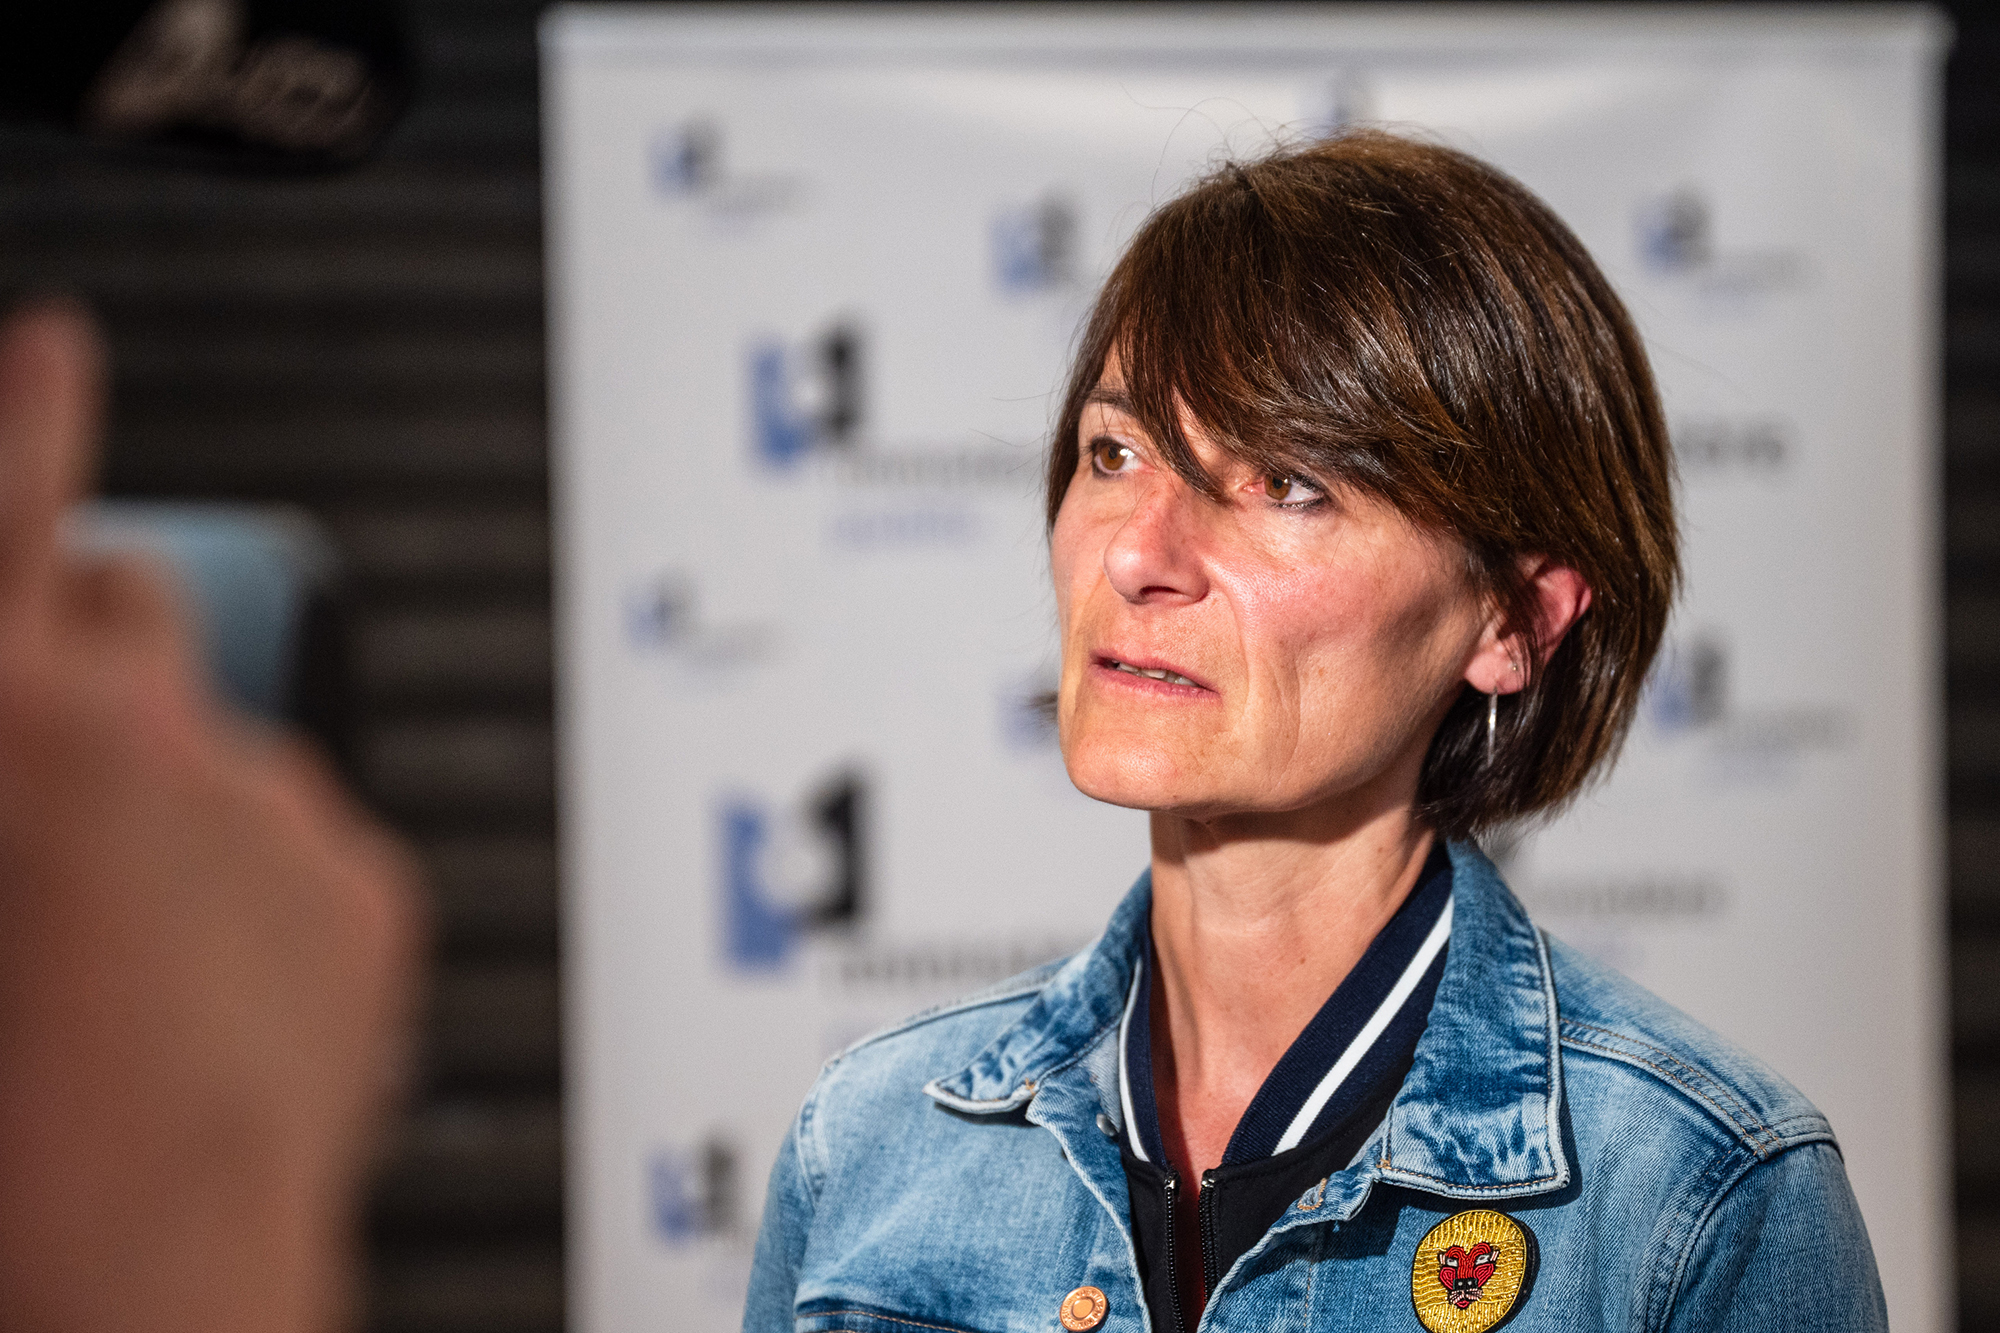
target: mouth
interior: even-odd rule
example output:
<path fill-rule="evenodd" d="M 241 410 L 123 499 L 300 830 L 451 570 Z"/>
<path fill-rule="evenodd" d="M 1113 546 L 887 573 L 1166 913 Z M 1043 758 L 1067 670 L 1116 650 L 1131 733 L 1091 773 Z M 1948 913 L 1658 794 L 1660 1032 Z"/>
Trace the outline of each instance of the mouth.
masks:
<path fill-rule="evenodd" d="M 1208 686 L 1168 666 L 1159 664 L 1125 660 L 1109 656 L 1098 656 L 1094 664 L 1101 669 L 1131 677 L 1160 683 L 1166 685 L 1212 693 Z"/>

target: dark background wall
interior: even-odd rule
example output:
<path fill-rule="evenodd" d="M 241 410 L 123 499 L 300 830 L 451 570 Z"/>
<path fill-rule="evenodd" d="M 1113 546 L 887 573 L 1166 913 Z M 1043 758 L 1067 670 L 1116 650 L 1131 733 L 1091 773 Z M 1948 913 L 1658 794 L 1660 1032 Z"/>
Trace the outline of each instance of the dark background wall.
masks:
<path fill-rule="evenodd" d="M 2000 16 L 1974 4 L 1950 7 L 1959 29 L 1946 80 L 1945 274 L 1943 563 L 1945 606 L 1946 793 L 1949 818 L 1949 901 L 1952 969 L 1951 1020 L 1960 1326 L 1969 1331 L 2000 1327 L 2000 1310 L 1982 1296 L 1984 1263 L 2000 1244 Z"/>
<path fill-rule="evenodd" d="M 117 378 L 103 483 L 113 494 L 286 501 L 314 512 L 330 527 L 348 568 L 344 749 L 366 798 L 418 843 L 434 876 L 438 957 L 420 1092 L 373 1197 L 370 1327 L 385 1333 L 541 1333 L 562 1325 L 560 1107 L 539 138 L 534 0 L 412 0 L 408 9 L 421 74 L 416 103 L 373 163 L 337 178 L 237 179 L 139 163 L 44 134 L 0 133 L 0 293 L 63 285 L 93 302 L 111 337 Z M 1984 1257 L 2000 1249 L 2000 22 L 1955 5 L 1959 36 L 1947 78 L 1945 477 L 1946 675 L 1957 1200 L 1965 1329 L 2000 1327 L 2000 1311 L 1981 1295 Z"/>
<path fill-rule="evenodd" d="M 437 962 L 420 1091 L 373 1199 L 371 1326 L 386 1333 L 540 1333 L 562 1325 L 560 1116 L 537 57 L 533 0 L 427 0 L 408 7 L 421 72 L 418 98 L 375 162 L 334 178 L 235 177 L 146 165 L 34 131 L 0 136 L 0 292 L 60 284 L 87 296 L 110 334 L 116 382 L 103 483 L 112 494 L 288 501 L 323 518 L 347 563 L 347 759 L 366 798 L 418 844 L 436 889 Z"/>

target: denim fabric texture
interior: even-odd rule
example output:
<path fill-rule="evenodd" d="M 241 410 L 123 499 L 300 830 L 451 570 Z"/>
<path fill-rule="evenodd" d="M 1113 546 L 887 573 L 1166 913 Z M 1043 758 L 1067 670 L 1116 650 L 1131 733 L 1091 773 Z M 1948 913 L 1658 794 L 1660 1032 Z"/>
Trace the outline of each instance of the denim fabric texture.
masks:
<path fill-rule="evenodd" d="M 1504 1326 L 1512 1333 L 1536 1330 L 1882 1330 L 1888 1322 L 1872 1254 L 1829 1124 L 1798 1092 L 1757 1062 L 1640 988 L 1540 933 L 1476 846 L 1452 843 L 1454 908 L 1448 959 L 1413 1066 L 1381 1126 L 1348 1167 L 1309 1189 L 1220 1280 L 1198 1325 L 1202 1333 L 1421 1329 L 1411 1298 L 1414 1250 L 1435 1224 L 1467 1208 L 1502 1210 L 1534 1234 L 1540 1262 Z M 1071 1290 L 1096 1285 L 1110 1302 L 1101 1333 L 1151 1331 L 1130 1236 L 1119 1132 L 1117 1026 L 1150 920 L 1150 878 L 1142 876 L 1091 949 L 867 1039 L 827 1063 L 782 1147 L 771 1180 L 746 1306 L 745 1332 L 1050 1333 Z"/>

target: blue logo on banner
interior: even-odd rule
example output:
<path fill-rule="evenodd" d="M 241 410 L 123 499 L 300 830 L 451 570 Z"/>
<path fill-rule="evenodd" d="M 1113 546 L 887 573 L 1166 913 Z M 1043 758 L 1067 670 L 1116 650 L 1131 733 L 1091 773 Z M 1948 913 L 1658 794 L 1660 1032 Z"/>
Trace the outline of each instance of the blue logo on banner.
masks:
<path fill-rule="evenodd" d="M 686 1154 L 663 1151 L 654 1156 L 648 1169 L 648 1198 L 653 1229 L 662 1238 L 674 1244 L 684 1243 L 705 1231 L 701 1201 L 695 1191 L 691 1163 Z"/>
<path fill-rule="evenodd" d="M 990 226 L 995 279 L 1001 290 L 1011 292 L 1037 292 L 1064 285 L 1074 278 L 1077 219 L 1075 209 L 1064 199 L 1052 196 L 1029 206 L 1001 212 Z"/>
<path fill-rule="evenodd" d="M 747 172 L 731 169 L 722 126 L 712 119 L 697 118 L 660 130 L 647 141 L 644 166 L 654 191 L 679 205 L 695 207 L 730 228 L 773 214 L 792 211 L 802 202 L 804 182 L 790 173 Z"/>
<path fill-rule="evenodd" d="M 724 801 L 720 811 L 726 956 L 737 968 L 755 971 L 777 969 L 787 962 L 802 935 L 809 931 L 851 925 L 859 919 L 865 903 L 865 783 L 857 773 L 843 773 L 811 795 L 798 810 L 774 811 L 761 802 L 742 799 Z"/>
<path fill-rule="evenodd" d="M 659 133 L 650 144 L 651 176 L 656 187 L 669 195 L 691 195 L 714 188 L 722 180 L 722 150 L 721 131 L 712 121 L 695 120 Z"/>
<path fill-rule="evenodd" d="M 729 1144 L 713 1137 L 694 1152 L 666 1149 L 654 1153 L 646 1165 L 646 1192 L 650 1226 L 657 1237 L 677 1247 L 703 1236 L 732 1232 L 738 1220 L 737 1154 Z"/>
<path fill-rule="evenodd" d="M 1722 720 L 1726 714 L 1726 653 L 1720 644 L 1711 638 L 1698 638 L 1671 646 L 1662 654 L 1648 682 L 1642 704 L 1656 729 L 1668 733 L 1688 732 Z"/>
<path fill-rule="evenodd" d="M 1689 283 L 1692 289 L 1708 299 L 1721 299 L 1725 307 L 1800 286 L 1809 276 L 1803 253 L 1792 249 L 1730 249 L 1718 244 L 1715 210 L 1708 195 L 1694 188 L 1683 188 L 1668 194 L 1641 200 L 1635 216 L 1637 246 L 1641 262 L 1657 276 Z"/>
<path fill-rule="evenodd" d="M 1317 109 L 1308 117 L 1307 128 L 1314 137 L 1330 135 L 1374 118 L 1374 99 L 1371 85 L 1365 75 L 1357 70 L 1346 70 L 1335 74 L 1317 89 Z"/>
<path fill-rule="evenodd" d="M 667 648 L 686 639 L 696 627 L 695 602 L 692 585 L 685 579 L 661 574 L 624 598 L 624 618 L 628 640 L 634 647 L 645 649 Z"/>
<path fill-rule="evenodd" d="M 750 348 L 748 372 L 753 443 L 755 455 L 768 466 L 789 469 L 814 450 L 851 448 L 856 444 L 864 416 L 863 339 L 857 326 L 843 321 L 832 326 L 802 346 L 790 346 L 776 339 L 761 340 Z"/>
<path fill-rule="evenodd" d="M 1645 202 L 1638 211 L 1639 249 L 1648 266 L 1661 273 L 1684 272 L 1702 267 L 1711 259 L 1711 225 L 1709 208 L 1703 196 L 1692 189 L 1685 189 Z"/>

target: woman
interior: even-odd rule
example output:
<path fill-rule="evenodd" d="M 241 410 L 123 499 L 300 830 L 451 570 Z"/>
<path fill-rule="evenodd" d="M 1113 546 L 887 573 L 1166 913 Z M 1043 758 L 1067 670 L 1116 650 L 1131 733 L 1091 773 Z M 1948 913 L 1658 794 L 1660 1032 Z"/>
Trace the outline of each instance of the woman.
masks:
<path fill-rule="evenodd" d="M 1557 809 L 1609 761 L 1628 726 L 1678 581 L 1669 444 L 1643 348 L 1618 299 L 1573 235 L 1521 185 L 1462 154 L 1377 133 L 1356 133 L 1211 176 L 1152 216 L 1110 277 L 1082 342 L 1047 472 L 1050 549 L 1064 648 L 1057 717 L 1068 773 L 1087 795 L 1151 812 L 1152 864 L 1086 952 L 872 1038 L 831 1061 L 804 1105 L 772 1176 L 745 1321 L 746 1330 L 1365 1329 L 1873 1329 L 1887 1324 L 1873 1259 L 1827 1122 L 1786 1083 L 1643 991 L 1535 931 L 1473 837 Z"/>

